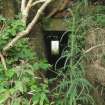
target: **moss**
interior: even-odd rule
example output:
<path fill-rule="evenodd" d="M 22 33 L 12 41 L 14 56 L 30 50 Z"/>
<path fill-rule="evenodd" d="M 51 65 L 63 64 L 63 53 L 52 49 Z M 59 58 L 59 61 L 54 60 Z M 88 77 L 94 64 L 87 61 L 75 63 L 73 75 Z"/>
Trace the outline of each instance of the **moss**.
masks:
<path fill-rule="evenodd" d="M 69 18 L 66 19 L 62 18 L 53 18 L 49 19 L 44 19 L 43 22 L 43 28 L 44 30 L 48 30 L 51 31 L 49 30 L 54 31 L 52 30 L 56 31 L 56 30 L 60 31 L 64 31 L 68 30 L 67 20 L 69 20 Z"/>

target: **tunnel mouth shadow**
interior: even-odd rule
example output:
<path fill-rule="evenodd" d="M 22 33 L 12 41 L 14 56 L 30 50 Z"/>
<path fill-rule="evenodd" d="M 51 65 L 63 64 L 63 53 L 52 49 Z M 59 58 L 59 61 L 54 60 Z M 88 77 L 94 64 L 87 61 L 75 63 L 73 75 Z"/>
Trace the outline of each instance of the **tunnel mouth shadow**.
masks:
<path fill-rule="evenodd" d="M 53 78 L 57 76 L 56 72 L 58 71 L 55 71 L 55 63 L 56 65 L 56 70 L 61 69 L 64 65 L 66 58 L 64 58 L 60 59 L 60 58 L 62 55 L 62 53 L 67 46 L 68 44 L 68 34 L 71 32 L 67 31 L 44 31 L 44 36 L 45 50 L 46 57 L 48 61 L 48 63 L 52 65 L 52 68 L 51 68 L 47 71 L 46 76 L 48 78 Z M 53 55 L 51 51 L 51 41 L 59 41 L 59 54 Z"/>

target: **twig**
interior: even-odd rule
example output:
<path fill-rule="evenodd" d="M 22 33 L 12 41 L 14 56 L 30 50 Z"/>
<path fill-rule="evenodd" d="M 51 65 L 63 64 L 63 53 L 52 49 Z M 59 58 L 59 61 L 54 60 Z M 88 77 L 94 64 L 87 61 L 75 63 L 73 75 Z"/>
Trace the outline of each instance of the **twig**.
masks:
<path fill-rule="evenodd" d="M 29 0 L 27 4 L 26 5 L 26 1 L 24 0 L 22 0 L 21 9 L 22 19 L 23 23 L 27 24 L 26 23 L 28 17 L 29 11 L 31 7 L 33 0 Z"/>
<path fill-rule="evenodd" d="M 0 29 L 0 34 L 1 34 L 5 27 L 5 24 L 3 24 Z"/>
<path fill-rule="evenodd" d="M 101 92 L 101 97 L 103 95 L 104 87 L 102 85 Z"/>
<path fill-rule="evenodd" d="M 87 50 L 83 52 L 85 53 L 84 54 L 88 53 L 93 50 L 97 48 L 105 46 L 105 44 L 99 44 L 94 46 L 93 46 Z"/>
<path fill-rule="evenodd" d="M 42 3 L 46 1 L 47 0 L 38 0 L 40 1 L 36 1 L 30 6 L 34 6 L 38 4 L 38 3 Z"/>
<path fill-rule="evenodd" d="M 83 59 L 84 55 L 97 48 L 105 46 L 105 44 L 99 44 L 95 46 L 93 46 L 87 50 L 85 50 L 87 51 L 83 50 L 83 54 L 79 59 L 74 66 L 75 67 L 78 63 L 79 65 L 79 62 Z"/>
<path fill-rule="evenodd" d="M 5 59 L 2 53 L 0 51 L 0 54 L 1 62 L 5 70 L 7 71 L 7 67 L 6 64 Z"/>

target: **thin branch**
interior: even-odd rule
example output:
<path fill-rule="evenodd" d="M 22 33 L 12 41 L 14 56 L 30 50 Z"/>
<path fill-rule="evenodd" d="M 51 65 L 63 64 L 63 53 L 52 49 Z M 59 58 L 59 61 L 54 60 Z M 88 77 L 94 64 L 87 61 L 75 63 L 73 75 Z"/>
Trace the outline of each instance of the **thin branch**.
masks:
<path fill-rule="evenodd" d="M 25 11 L 26 1 L 27 0 L 22 0 L 21 3 L 21 11 L 22 13 L 24 9 Z"/>
<path fill-rule="evenodd" d="M 27 10 L 28 12 L 31 7 L 33 0 L 29 0 L 26 7 L 26 12 Z"/>
<path fill-rule="evenodd" d="M 27 7 L 24 7 L 25 3 L 24 5 L 25 1 L 21 2 L 23 3 L 21 6 L 22 19 L 23 23 L 27 24 L 26 23 L 28 17 L 29 11 L 31 7 L 33 0 L 29 0 L 26 6 Z"/>
<path fill-rule="evenodd" d="M 47 0 L 37 0 L 39 1 L 35 1 L 31 6 L 34 6 L 38 4 L 38 3 L 42 3 L 46 1 Z"/>
<path fill-rule="evenodd" d="M 104 47 L 105 45 L 105 44 L 99 44 L 95 46 L 93 46 L 87 50 L 83 52 L 85 53 L 84 54 L 88 53 L 93 50 L 100 47 Z"/>
<path fill-rule="evenodd" d="M 0 54 L 1 62 L 4 68 L 4 70 L 7 70 L 7 68 L 6 64 L 5 59 L 2 53 L 0 51 Z"/>
<path fill-rule="evenodd" d="M 0 29 L 0 35 L 2 33 L 5 27 L 5 24 L 3 24 Z"/>
<path fill-rule="evenodd" d="M 29 24 L 26 29 L 26 30 L 23 31 L 17 34 L 16 37 L 11 40 L 3 49 L 4 52 L 8 50 L 15 45 L 16 42 L 21 38 L 29 33 L 33 27 L 37 22 L 39 18 L 43 11 L 52 0 L 46 0 L 45 2 L 39 9 L 31 22 L 30 24 L 29 22 Z"/>
<path fill-rule="evenodd" d="M 3 52 L 5 52 L 14 46 L 15 43 L 21 38 L 29 33 L 29 31 L 25 30 L 26 31 L 19 32 L 16 37 L 11 40 L 3 49 Z"/>

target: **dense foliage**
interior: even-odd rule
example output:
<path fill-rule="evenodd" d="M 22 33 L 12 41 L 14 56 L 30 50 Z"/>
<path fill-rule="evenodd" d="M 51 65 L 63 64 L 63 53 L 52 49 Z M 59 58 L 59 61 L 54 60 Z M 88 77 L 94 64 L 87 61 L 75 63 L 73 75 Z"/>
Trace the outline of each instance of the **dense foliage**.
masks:
<path fill-rule="evenodd" d="M 92 11 L 92 7 L 86 2 L 78 2 L 71 8 L 73 9 L 69 9 L 69 10 L 72 15 L 68 22 L 68 18 L 67 20 L 68 28 L 70 32 L 68 46 L 65 46 L 64 50 L 61 57 L 60 57 L 55 66 L 55 70 L 57 64 L 61 59 L 66 58 L 66 60 L 63 68 L 60 69 L 62 70 L 58 70 L 56 71 L 60 71 L 57 76 L 56 80 L 59 81 L 59 85 L 56 86 L 56 88 L 54 88 L 53 93 L 54 93 L 56 102 L 54 103 L 57 105 L 79 105 L 77 104 L 84 105 L 96 105 L 94 98 L 91 93 L 94 89 L 94 87 L 89 82 L 86 78 L 85 67 L 84 62 L 84 58 L 88 58 L 83 49 L 85 48 L 85 40 L 87 32 L 93 27 L 96 28 L 101 28 L 105 27 L 105 17 L 104 13 L 105 7 L 100 5 L 98 5 L 94 6 L 94 9 Z M 89 8 L 90 6 L 91 8 Z"/>
<path fill-rule="evenodd" d="M 49 102 L 47 96 L 45 95 L 49 93 L 48 88 L 47 80 L 42 82 L 43 83 L 39 83 L 37 82 L 41 81 L 37 74 L 37 71 L 40 70 L 46 70 L 49 66 L 49 65 L 45 60 L 41 60 L 39 61 L 35 54 L 29 46 L 28 43 L 28 38 L 23 38 L 16 44 L 14 48 L 10 49 L 5 55 L 4 53 L 6 65 L 7 66 L 7 70 L 5 70 L 1 62 L 0 65 L 0 105 L 21 105 L 19 104 L 26 105 L 30 105 L 31 103 L 34 105 L 38 104 L 43 105 L 48 105 Z M 16 33 L 22 31 L 24 28 L 25 27 L 19 18 L 14 19 L 12 20 L 8 20 L 2 17 L 0 17 L 0 21 L 1 27 L 3 27 L 0 33 L 0 49 L 2 53 L 2 49 L 6 43 L 15 37 Z"/>
<path fill-rule="evenodd" d="M 4 53 L 3 54 L 5 61 L 7 69 L 6 71 L 1 61 L 0 64 L 0 105 L 96 105 L 96 104 L 93 97 L 91 93 L 94 89 L 94 88 L 86 78 L 86 75 L 84 67 L 85 66 L 83 62 L 85 60 L 83 59 L 87 57 L 84 52 L 85 44 L 85 37 L 89 29 L 93 27 L 104 28 L 105 26 L 105 7 L 101 5 L 97 5 L 93 7 L 89 6 L 87 0 L 79 0 L 82 2 L 77 2 L 67 11 L 70 11 L 71 15 L 72 16 L 68 19 L 64 18 L 67 22 L 69 34 L 68 45 L 66 46 L 65 47 L 61 57 L 58 60 L 55 65 L 55 71 L 57 75 L 56 77 L 48 80 L 45 78 L 39 76 L 39 73 L 47 70 L 50 66 L 46 60 L 40 59 L 39 61 L 39 59 L 30 47 L 29 42 L 30 44 L 29 39 L 25 37 L 18 41 L 15 46 L 8 51 Z M 18 16 L 14 19 L 9 20 L 1 16 L 0 17 L 0 52 L 2 53 L 3 48 L 10 40 L 16 36 L 16 33 L 20 32 L 24 30 L 25 26 L 22 22 L 19 16 Z M 56 66 L 59 61 L 64 58 L 66 59 L 63 67 L 58 70 L 57 70 Z M 50 91 L 48 86 L 51 84 L 51 89 Z"/>

